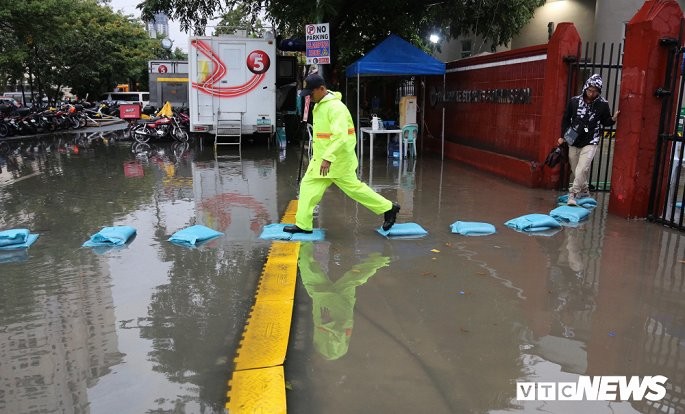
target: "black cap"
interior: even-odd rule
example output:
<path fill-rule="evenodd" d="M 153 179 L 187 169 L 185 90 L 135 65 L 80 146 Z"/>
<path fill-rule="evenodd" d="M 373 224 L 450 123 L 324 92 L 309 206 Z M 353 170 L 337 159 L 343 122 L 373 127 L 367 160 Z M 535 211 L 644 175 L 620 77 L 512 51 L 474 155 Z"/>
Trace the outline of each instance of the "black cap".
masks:
<path fill-rule="evenodd" d="M 311 95 L 312 91 L 315 89 L 325 85 L 325 81 L 320 75 L 316 74 L 311 74 L 304 79 L 302 92 L 300 92 L 300 96 L 307 96 Z"/>

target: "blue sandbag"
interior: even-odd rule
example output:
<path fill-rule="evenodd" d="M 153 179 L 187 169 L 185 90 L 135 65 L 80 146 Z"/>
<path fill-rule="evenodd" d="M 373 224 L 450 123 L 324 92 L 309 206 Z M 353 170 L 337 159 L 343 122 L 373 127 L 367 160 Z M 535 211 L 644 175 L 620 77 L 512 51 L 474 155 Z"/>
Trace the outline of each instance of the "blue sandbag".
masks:
<path fill-rule="evenodd" d="M 576 205 L 589 209 L 593 209 L 597 206 L 597 202 L 594 198 L 590 197 L 585 197 L 581 198 L 576 198 Z M 557 201 L 558 205 L 566 205 L 568 200 L 568 194 L 558 196 Z"/>
<path fill-rule="evenodd" d="M 12 229 L 0 231 L 0 246 L 15 245 L 25 243 L 30 233 L 28 229 L 20 228 L 22 229 Z"/>
<path fill-rule="evenodd" d="M 105 227 L 97 233 L 93 234 L 88 241 L 84 242 L 82 246 L 85 247 L 93 247 L 122 246 L 126 244 L 128 240 L 136 234 L 136 229 L 129 226 L 113 226 L 111 227 Z"/>
<path fill-rule="evenodd" d="M 268 240 L 302 241 L 319 241 L 324 240 L 325 232 L 321 229 L 313 229 L 312 233 L 309 234 L 305 233 L 290 233 L 283 231 L 284 226 L 292 224 L 277 223 L 265 225 L 261 234 L 260 238 Z"/>
<path fill-rule="evenodd" d="M 520 231 L 529 232 L 533 232 L 544 231 L 561 227 L 561 224 L 557 220 L 550 216 L 544 214 L 535 213 L 531 214 L 525 215 L 509 220 L 504 223 L 506 226 Z"/>
<path fill-rule="evenodd" d="M 378 233 L 388 238 L 417 238 L 426 236 L 428 233 L 425 229 L 416 223 L 400 223 L 398 224 L 394 224 L 390 229 L 386 231 L 379 227 L 377 230 Z"/>
<path fill-rule="evenodd" d="M 196 246 L 197 244 L 205 242 L 225 234 L 202 225 L 194 225 L 176 232 L 167 240 L 173 243 L 185 246 Z"/>
<path fill-rule="evenodd" d="M 496 233 L 496 229 L 495 226 L 489 223 L 456 221 L 450 226 L 452 233 L 457 233 L 457 234 L 473 236 L 482 235 L 487 235 Z"/>
<path fill-rule="evenodd" d="M 574 207 L 572 206 L 562 205 L 550 211 L 549 215 L 556 219 L 558 221 L 562 223 L 577 223 L 587 218 L 590 213 L 589 209 L 583 208 Z"/>
<path fill-rule="evenodd" d="M 21 228 L 23 229 L 13 229 L 0 231 L 0 250 L 10 250 L 26 248 L 30 247 L 37 239 L 40 236 L 36 234 L 31 234 L 29 230 Z"/>

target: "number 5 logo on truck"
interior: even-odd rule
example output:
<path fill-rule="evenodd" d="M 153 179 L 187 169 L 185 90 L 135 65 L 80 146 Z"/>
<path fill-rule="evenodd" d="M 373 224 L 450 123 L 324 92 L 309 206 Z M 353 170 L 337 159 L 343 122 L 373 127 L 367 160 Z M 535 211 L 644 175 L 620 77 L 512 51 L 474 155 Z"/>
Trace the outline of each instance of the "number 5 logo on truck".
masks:
<path fill-rule="evenodd" d="M 192 83 L 193 88 L 214 96 L 223 97 L 232 97 L 244 95 L 257 87 L 264 80 L 264 75 L 270 67 L 271 62 L 268 54 L 261 50 L 253 50 L 247 57 L 246 62 L 246 66 L 253 76 L 241 85 L 237 85 L 224 87 L 215 85 L 228 73 L 226 65 L 217 54 L 213 51 L 209 45 L 201 40 L 196 39 L 191 41 L 191 45 L 197 49 L 202 54 L 209 58 L 213 66 L 213 72 L 206 74 L 204 72 L 201 81 Z"/>

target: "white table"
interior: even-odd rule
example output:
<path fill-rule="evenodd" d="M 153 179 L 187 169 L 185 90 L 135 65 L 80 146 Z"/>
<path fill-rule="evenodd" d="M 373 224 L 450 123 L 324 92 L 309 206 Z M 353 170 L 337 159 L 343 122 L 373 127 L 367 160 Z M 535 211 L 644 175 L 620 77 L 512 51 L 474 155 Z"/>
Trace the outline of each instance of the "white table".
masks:
<path fill-rule="evenodd" d="M 399 158 L 401 163 L 403 156 L 402 133 L 402 129 L 379 129 L 375 130 L 371 128 L 367 127 L 361 127 L 361 135 L 358 140 L 358 144 L 360 149 L 361 158 L 363 161 L 364 154 L 363 137 L 364 133 L 369 134 L 370 140 L 370 147 L 369 151 L 370 161 L 373 161 L 373 146 L 374 136 L 380 134 L 386 134 L 387 138 L 387 143 L 386 147 L 389 147 L 389 143 L 390 137 L 394 134 L 396 134 L 398 138 L 399 148 Z"/>

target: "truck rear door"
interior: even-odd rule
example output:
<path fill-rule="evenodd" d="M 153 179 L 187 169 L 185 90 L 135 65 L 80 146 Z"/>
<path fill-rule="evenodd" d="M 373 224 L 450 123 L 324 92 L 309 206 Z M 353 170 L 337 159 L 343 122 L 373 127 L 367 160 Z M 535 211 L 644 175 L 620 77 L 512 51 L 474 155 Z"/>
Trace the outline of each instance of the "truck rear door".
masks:
<path fill-rule="evenodd" d="M 227 73 L 219 82 L 217 86 L 224 88 L 230 88 L 227 92 L 215 97 L 218 103 L 216 106 L 220 110 L 222 114 L 230 114 L 245 113 L 247 110 L 247 93 L 240 93 L 239 89 L 248 81 L 246 66 L 246 45 L 243 43 L 221 43 L 219 46 L 219 55 L 227 69 Z"/>

